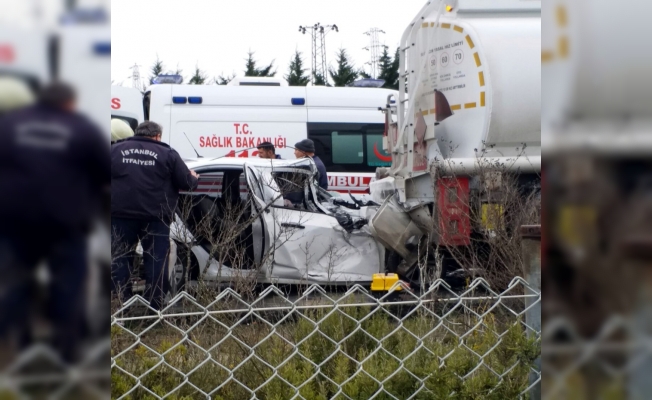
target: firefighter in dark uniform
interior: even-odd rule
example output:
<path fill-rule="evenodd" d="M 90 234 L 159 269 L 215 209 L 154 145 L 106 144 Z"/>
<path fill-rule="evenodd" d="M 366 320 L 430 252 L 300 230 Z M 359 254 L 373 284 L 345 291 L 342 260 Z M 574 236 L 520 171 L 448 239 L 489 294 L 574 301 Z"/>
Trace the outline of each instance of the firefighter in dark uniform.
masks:
<path fill-rule="evenodd" d="M 111 147 L 111 186 L 112 248 L 113 258 L 112 271 L 113 291 L 119 294 L 123 301 L 132 296 L 131 287 L 128 283 L 130 276 L 130 263 L 139 240 L 142 244 L 146 283 L 145 297 L 153 309 L 160 310 L 163 304 L 167 280 L 166 268 L 170 242 L 169 241 L 170 225 L 173 220 L 180 191 L 194 190 L 198 183 L 198 175 L 188 168 L 177 152 L 168 145 L 161 142 L 162 127 L 154 122 L 148 121 L 138 125 L 134 136 L 117 142 Z"/>
<path fill-rule="evenodd" d="M 75 112 L 76 94 L 72 87 L 62 83 L 52 83 L 39 92 L 37 104 L 8 113 L 0 121 L 0 219 L 0 329 L 0 339 L 4 341 L 13 330 L 19 331 L 21 346 L 29 346 L 31 341 L 28 317 L 30 307 L 35 297 L 32 292 L 34 272 L 41 261 L 46 261 L 51 276 L 48 286 L 48 313 L 52 323 L 54 344 L 68 362 L 75 359 L 83 329 L 86 302 L 87 258 L 87 236 L 94 220 L 98 216 L 101 192 L 108 189 L 110 182 L 109 139 L 89 119 Z"/>

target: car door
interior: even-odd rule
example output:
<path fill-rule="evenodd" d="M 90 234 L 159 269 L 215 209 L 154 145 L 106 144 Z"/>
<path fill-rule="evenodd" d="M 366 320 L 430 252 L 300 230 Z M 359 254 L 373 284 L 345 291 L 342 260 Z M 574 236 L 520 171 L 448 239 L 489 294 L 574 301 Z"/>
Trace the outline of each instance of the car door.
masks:
<path fill-rule="evenodd" d="M 349 232 L 341 226 L 335 217 L 324 213 L 280 207 L 275 207 L 277 223 L 281 229 L 276 239 L 272 277 L 282 283 L 286 280 L 307 283 L 330 284 L 342 284 L 371 281 L 372 274 L 381 272 L 384 249 L 366 230 L 360 230 Z"/>
<path fill-rule="evenodd" d="M 247 185 L 252 201 L 252 229 L 253 243 L 256 264 L 260 266 L 260 272 L 269 278 L 270 268 L 274 255 L 274 238 L 279 229 L 275 216 L 274 207 L 282 204 L 282 197 L 270 173 L 266 171 L 262 171 L 251 165 L 245 163 L 244 171 Z"/>

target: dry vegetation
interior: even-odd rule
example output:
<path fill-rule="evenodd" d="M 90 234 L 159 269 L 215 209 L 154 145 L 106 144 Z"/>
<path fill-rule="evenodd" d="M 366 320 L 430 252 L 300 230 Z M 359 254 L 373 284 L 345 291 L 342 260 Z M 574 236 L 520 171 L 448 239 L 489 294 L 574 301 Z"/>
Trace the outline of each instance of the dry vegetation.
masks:
<path fill-rule="evenodd" d="M 361 399 L 367 399 L 380 390 L 379 382 L 384 381 L 383 390 L 400 399 L 405 399 L 417 392 L 416 399 L 515 399 L 528 387 L 528 373 L 540 350 L 538 341 L 527 338 L 522 325 L 499 308 L 480 319 L 470 313 L 458 313 L 441 321 L 423 308 L 415 311 L 400 324 L 390 313 L 404 317 L 409 310 L 387 307 L 383 310 L 372 307 L 347 307 L 331 313 L 331 309 L 302 310 L 291 313 L 258 312 L 246 319 L 245 313 L 217 313 L 230 305 L 226 302 L 210 308 L 211 316 L 203 316 L 132 322 L 112 328 L 112 357 L 117 356 L 136 341 L 125 329 L 140 335 L 141 343 L 116 359 L 116 365 L 142 380 L 140 384 L 159 396 L 170 393 L 170 399 L 198 399 L 206 397 L 192 385 L 216 399 L 291 399 L 298 393 L 305 399 Z M 116 368 L 112 368 L 112 398 L 120 397 L 136 385 L 136 380 Z M 155 397 L 140 388 L 128 394 L 127 399 L 150 399 Z M 392 398 L 382 393 L 376 399 Z M 189 382 L 183 385 L 185 373 Z M 447 310 L 438 309 L 439 315 Z"/>

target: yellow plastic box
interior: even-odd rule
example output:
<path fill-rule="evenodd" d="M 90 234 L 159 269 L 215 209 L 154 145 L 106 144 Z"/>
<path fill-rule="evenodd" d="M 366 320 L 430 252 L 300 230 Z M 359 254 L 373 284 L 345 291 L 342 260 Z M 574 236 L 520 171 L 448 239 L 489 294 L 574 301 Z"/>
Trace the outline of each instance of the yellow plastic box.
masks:
<path fill-rule="evenodd" d="M 388 291 L 395 283 L 399 281 L 399 278 L 397 274 L 382 274 L 373 274 L 372 279 L 371 290 L 372 292 L 377 291 Z M 399 286 L 394 290 L 399 291 L 403 289 Z"/>

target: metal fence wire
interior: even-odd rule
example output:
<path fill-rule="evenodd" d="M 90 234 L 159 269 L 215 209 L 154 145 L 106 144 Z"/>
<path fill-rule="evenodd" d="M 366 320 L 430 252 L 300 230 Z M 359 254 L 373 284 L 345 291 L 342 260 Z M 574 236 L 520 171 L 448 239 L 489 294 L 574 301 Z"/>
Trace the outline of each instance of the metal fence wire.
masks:
<path fill-rule="evenodd" d="M 289 292 L 272 285 L 254 298 L 246 298 L 230 288 L 211 295 L 180 293 L 160 313 L 150 309 L 143 297 L 133 297 L 113 314 L 111 332 L 111 398 L 127 399 L 399 399 L 476 398 L 498 399 L 529 398 L 540 385 L 541 375 L 538 369 L 541 343 L 540 323 L 529 321 L 539 316 L 541 294 L 521 278 L 515 278 L 505 290 L 496 294 L 483 279 L 474 280 L 462 293 L 455 293 L 441 280 L 424 293 L 414 293 L 400 282 L 380 298 L 359 284 L 340 292 L 328 291 L 319 286 L 311 286 L 304 291 Z"/>

